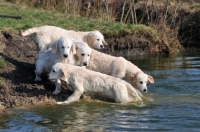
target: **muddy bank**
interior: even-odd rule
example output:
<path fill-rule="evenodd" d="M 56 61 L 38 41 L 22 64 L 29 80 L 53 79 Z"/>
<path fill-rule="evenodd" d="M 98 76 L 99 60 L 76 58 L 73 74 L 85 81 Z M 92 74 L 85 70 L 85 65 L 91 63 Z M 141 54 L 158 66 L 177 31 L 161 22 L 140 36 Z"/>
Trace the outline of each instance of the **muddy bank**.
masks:
<path fill-rule="evenodd" d="M 154 42 L 153 42 L 146 38 L 142 37 L 138 37 L 134 35 L 123 35 L 125 36 L 118 37 L 114 37 L 106 39 L 108 45 L 104 50 L 103 52 L 110 54 L 124 56 L 144 55 L 147 54 L 168 54 L 170 53 L 169 48 L 167 45 Z"/>

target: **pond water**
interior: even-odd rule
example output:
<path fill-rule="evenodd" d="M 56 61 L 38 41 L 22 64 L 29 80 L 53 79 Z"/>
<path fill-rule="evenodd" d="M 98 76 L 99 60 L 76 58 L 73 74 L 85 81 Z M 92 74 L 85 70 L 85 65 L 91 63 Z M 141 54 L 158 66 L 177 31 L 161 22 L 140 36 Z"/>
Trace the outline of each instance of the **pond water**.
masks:
<path fill-rule="evenodd" d="M 36 132 L 74 131 L 146 131 L 200 131 L 200 53 L 184 53 L 184 54 L 164 56 L 143 56 L 127 58 L 139 67 L 145 72 L 153 76 L 156 84 L 148 84 L 148 93 L 143 94 L 150 99 L 144 102 L 144 105 L 138 106 L 130 103 L 125 105 L 120 104 L 106 103 L 95 101 L 83 101 L 72 103 L 68 105 L 51 105 L 35 106 L 25 109 L 12 109 L 6 114 L 0 115 L 0 131 L 32 131 Z"/>

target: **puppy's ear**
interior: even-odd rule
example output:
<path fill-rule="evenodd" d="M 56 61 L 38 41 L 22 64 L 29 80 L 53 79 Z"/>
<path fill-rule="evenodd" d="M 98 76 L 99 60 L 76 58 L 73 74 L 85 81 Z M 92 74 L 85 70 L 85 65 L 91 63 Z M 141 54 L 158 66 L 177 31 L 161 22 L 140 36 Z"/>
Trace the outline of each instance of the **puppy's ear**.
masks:
<path fill-rule="evenodd" d="M 52 45 L 52 52 L 55 53 L 57 52 L 57 48 L 59 43 L 59 40 L 55 41 Z"/>
<path fill-rule="evenodd" d="M 103 38 L 102 42 L 104 45 L 108 45 L 104 39 Z"/>
<path fill-rule="evenodd" d="M 132 74 L 130 77 L 130 80 L 134 79 L 135 75 L 136 74 Z"/>
<path fill-rule="evenodd" d="M 79 61 L 79 58 L 77 54 L 75 54 L 74 57 L 77 62 Z"/>
<path fill-rule="evenodd" d="M 69 77 L 68 76 L 67 68 L 65 67 L 66 68 L 62 68 L 60 69 L 62 77 L 65 78 Z"/>
<path fill-rule="evenodd" d="M 74 43 L 72 41 L 72 45 L 71 50 L 74 55 L 76 54 L 76 47 Z"/>
<path fill-rule="evenodd" d="M 92 55 L 93 50 L 92 49 L 90 57 L 90 61 L 93 61 L 94 59 L 93 53 Z"/>
<path fill-rule="evenodd" d="M 152 76 L 148 75 L 148 80 L 150 83 L 154 83 L 154 80 Z"/>
<path fill-rule="evenodd" d="M 130 81 L 131 85 L 136 86 L 136 75 L 134 74 L 133 73 L 130 77 Z"/>
<path fill-rule="evenodd" d="M 95 47 L 93 44 L 92 46 L 93 42 L 93 33 L 92 32 L 88 33 L 85 37 L 87 42 L 86 43 L 91 47 Z"/>
<path fill-rule="evenodd" d="M 78 49 L 79 49 L 78 45 L 75 45 L 76 52 L 76 54 Z"/>

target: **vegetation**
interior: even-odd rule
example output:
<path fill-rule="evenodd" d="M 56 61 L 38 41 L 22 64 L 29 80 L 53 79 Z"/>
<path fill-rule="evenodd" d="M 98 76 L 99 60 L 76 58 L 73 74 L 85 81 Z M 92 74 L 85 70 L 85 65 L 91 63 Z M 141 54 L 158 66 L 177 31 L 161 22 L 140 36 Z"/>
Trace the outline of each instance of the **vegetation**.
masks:
<path fill-rule="evenodd" d="M 23 19 L 10 19 L 0 18 L 0 30 L 11 32 L 16 34 L 19 30 L 44 25 L 53 25 L 68 29 L 85 31 L 94 30 L 94 29 L 99 30 L 107 37 L 118 37 L 125 34 L 131 34 L 135 35 L 139 37 L 144 36 L 151 40 L 153 44 L 154 43 L 160 43 L 167 45 L 172 52 L 184 41 L 183 39 L 188 40 L 193 37 L 191 34 L 197 34 L 187 29 L 187 33 L 190 38 L 185 38 L 184 33 L 180 32 L 181 25 L 186 21 L 189 20 L 182 10 L 190 10 L 194 12 L 199 11 L 200 7 L 198 3 L 185 1 L 186 0 L 180 1 L 172 0 L 174 1 L 143 0 L 139 1 L 131 0 L 86 0 L 22 0 L 0 0 L 0 14 L 19 16 L 23 16 Z M 184 36 L 182 38 L 178 35 Z"/>
<path fill-rule="evenodd" d="M 5 2 L 1 2 L 0 4 L 1 8 L 0 10 L 0 14 L 4 14 L 6 11 L 6 15 L 18 16 L 22 16 L 24 18 L 20 19 L 10 19 L 0 18 L 1 23 L 0 24 L 0 30 L 5 30 L 11 32 L 16 33 L 20 30 L 43 25 L 53 25 L 61 27 L 67 29 L 79 30 L 83 31 L 87 31 L 96 29 L 101 31 L 109 36 L 113 36 L 120 33 L 121 31 L 134 32 L 136 33 L 141 32 L 148 32 L 152 37 L 153 38 L 158 35 L 156 31 L 151 28 L 141 24 L 135 25 L 131 24 L 127 24 L 116 22 L 114 23 L 110 21 L 105 21 L 102 19 L 85 18 L 83 17 L 66 14 L 61 13 L 54 11 L 49 11 L 41 9 L 26 7 L 28 6 L 23 6 L 15 4 L 13 4 Z"/>
<path fill-rule="evenodd" d="M 7 66 L 6 65 L 6 64 L 3 58 L 0 57 L 0 71 Z M 4 79 L 0 77 L 0 87 L 6 87 L 6 84 Z"/>
<path fill-rule="evenodd" d="M 0 70 L 6 67 L 6 64 L 3 58 L 0 57 Z"/>

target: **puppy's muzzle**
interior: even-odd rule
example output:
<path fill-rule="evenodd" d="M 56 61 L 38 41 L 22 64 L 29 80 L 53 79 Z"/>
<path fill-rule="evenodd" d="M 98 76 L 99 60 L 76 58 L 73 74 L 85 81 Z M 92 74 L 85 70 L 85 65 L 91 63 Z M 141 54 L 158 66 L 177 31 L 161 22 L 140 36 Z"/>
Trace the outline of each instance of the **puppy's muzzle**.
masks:
<path fill-rule="evenodd" d="M 66 59 L 68 56 L 68 54 L 63 54 L 63 55 Z"/>
<path fill-rule="evenodd" d="M 145 89 L 142 91 L 146 93 L 147 91 L 147 89 Z"/>
<path fill-rule="evenodd" d="M 84 62 L 83 65 L 86 66 L 87 66 L 87 62 Z"/>
<path fill-rule="evenodd" d="M 100 48 L 104 48 L 104 46 L 102 45 L 100 45 Z"/>

